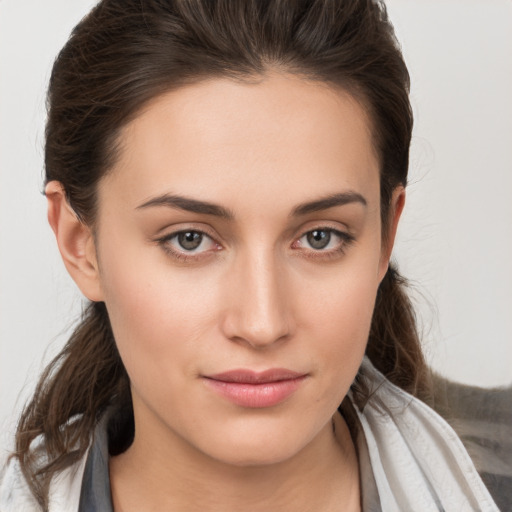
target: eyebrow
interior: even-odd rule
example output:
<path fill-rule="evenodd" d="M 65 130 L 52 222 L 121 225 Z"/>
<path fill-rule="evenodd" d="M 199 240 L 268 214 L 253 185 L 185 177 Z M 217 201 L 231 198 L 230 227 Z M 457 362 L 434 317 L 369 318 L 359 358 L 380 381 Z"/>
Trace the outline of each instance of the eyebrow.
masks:
<path fill-rule="evenodd" d="M 229 220 L 233 220 L 235 217 L 232 211 L 216 204 L 179 195 L 167 194 L 163 194 L 147 201 L 137 207 L 137 209 L 143 209 L 153 207 L 159 207 L 163 206 L 201 214 L 211 215 Z M 290 216 L 296 217 L 323 210 L 352 203 L 359 203 L 366 207 L 367 203 L 366 199 L 360 194 L 355 192 L 346 192 L 344 193 L 333 194 L 322 198 L 297 205 L 292 211 Z"/>
<path fill-rule="evenodd" d="M 352 203 L 359 203 L 366 207 L 367 203 L 366 199 L 361 194 L 354 192 L 347 192 L 343 193 L 332 194 L 320 199 L 303 203 L 295 207 L 290 215 L 295 217 L 315 212 L 324 210 L 338 206 L 341 206 Z"/>
<path fill-rule="evenodd" d="M 137 209 L 142 209 L 152 207 L 164 206 L 176 209 L 179 209 L 195 213 L 211 215 L 230 220 L 234 220 L 234 214 L 229 210 L 216 204 L 200 200 L 190 198 L 179 195 L 164 194 L 153 198 L 138 206 Z"/>

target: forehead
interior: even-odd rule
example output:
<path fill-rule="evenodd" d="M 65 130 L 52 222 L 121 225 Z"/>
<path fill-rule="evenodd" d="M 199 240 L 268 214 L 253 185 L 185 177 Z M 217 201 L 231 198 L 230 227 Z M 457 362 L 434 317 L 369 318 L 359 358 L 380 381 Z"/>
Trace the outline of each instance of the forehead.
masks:
<path fill-rule="evenodd" d="M 229 79 L 210 79 L 169 92 L 153 100 L 123 130 L 120 137 L 120 156 L 113 170 L 106 178 L 107 189 L 116 188 L 127 202 L 135 203 L 164 192 L 189 194 L 205 199 L 238 201 L 254 196 L 256 191 L 272 199 L 303 201 L 307 194 L 324 194 L 333 189 L 354 189 L 367 195 L 378 186 L 378 161 L 373 145 L 369 119 L 364 108 L 350 94 L 318 82 L 308 81 L 291 75 L 273 74 L 255 83 L 240 82 Z"/>

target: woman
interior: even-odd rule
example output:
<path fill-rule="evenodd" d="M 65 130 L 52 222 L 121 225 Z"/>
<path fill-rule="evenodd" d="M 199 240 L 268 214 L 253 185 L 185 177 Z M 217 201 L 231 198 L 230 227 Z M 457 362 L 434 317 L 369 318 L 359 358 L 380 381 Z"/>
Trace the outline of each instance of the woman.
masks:
<path fill-rule="evenodd" d="M 49 220 L 68 271 L 91 304 L 63 352 L 46 371 L 18 426 L 16 451 L 3 475 L 0 510 L 327 510 L 497 510 L 452 429 L 417 398 L 429 399 L 429 381 L 410 307 L 399 275 L 389 264 L 396 229 L 404 203 L 412 120 L 408 98 L 408 75 L 383 6 L 370 1 L 310 2 L 104 0 L 79 24 L 56 61 L 50 82 L 46 145 L 46 187 Z"/>

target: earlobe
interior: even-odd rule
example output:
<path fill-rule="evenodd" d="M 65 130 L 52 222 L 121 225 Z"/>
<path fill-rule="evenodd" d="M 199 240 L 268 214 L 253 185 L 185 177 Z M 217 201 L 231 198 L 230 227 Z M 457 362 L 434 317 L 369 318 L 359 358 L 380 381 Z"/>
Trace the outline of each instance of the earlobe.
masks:
<path fill-rule="evenodd" d="M 398 186 L 393 191 L 390 204 L 389 211 L 388 223 L 386 227 L 387 231 L 383 239 L 381 257 L 379 271 L 379 280 L 381 281 L 384 277 L 388 269 L 392 251 L 394 244 L 399 221 L 405 205 L 406 192 L 404 186 Z"/>
<path fill-rule="evenodd" d="M 95 245 L 93 234 L 89 226 L 82 222 L 68 203 L 64 189 L 61 183 L 56 181 L 50 181 L 47 185 L 45 191 L 48 203 L 48 221 L 55 234 L 61 256 L 68 272 L 85 296 L 92 301 L 103 301 Z"/>

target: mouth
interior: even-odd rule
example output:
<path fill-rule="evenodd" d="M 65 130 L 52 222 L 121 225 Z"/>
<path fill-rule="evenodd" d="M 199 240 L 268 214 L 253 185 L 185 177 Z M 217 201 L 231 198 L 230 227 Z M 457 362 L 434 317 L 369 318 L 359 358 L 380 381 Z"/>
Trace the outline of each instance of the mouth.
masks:
<path fill-rule="evenodd" d="M 251 370 L 239 369 L 212 375 L 203 376 L 204 382 L 210 389 L 236 405 L 249 408 L 264 408 L 278 405 L 295 393 L 307 377 L 307 374 L 295 372 L 287 369 L 276 368 L 260 372 L 255 372 Z"/>

